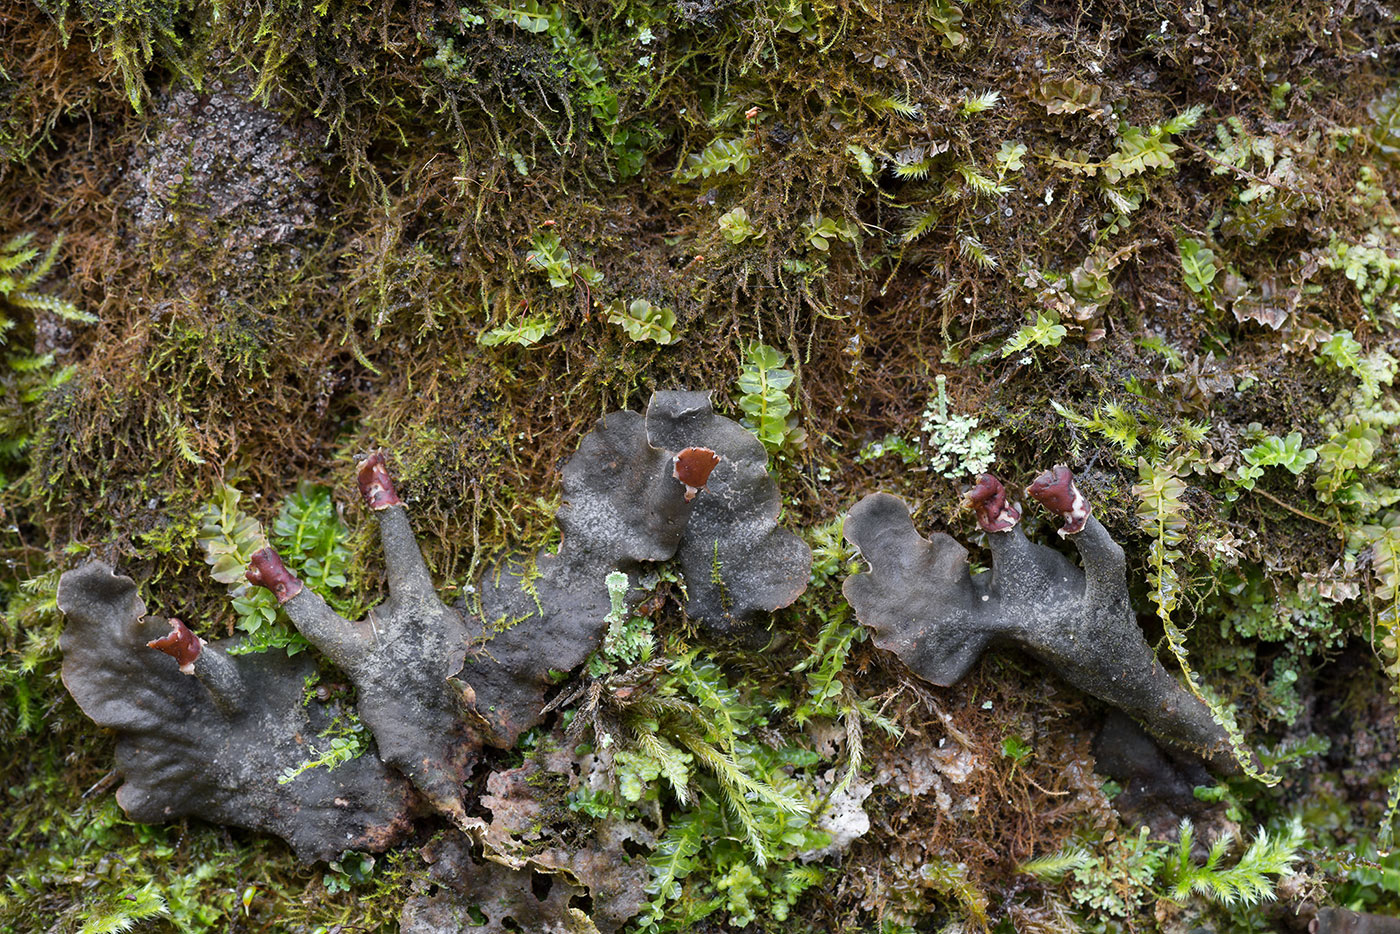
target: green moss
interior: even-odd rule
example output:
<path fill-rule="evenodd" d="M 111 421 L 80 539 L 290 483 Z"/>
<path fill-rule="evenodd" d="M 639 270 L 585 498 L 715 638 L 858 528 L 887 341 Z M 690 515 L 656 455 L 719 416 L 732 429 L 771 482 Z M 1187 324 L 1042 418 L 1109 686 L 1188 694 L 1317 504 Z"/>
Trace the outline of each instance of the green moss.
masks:
<path fill-rule="evenodd" d="M 180 0 L 76 0 L 41 0 L 38 5 L 56 22 L 66 44 L 71 39 L 69 20 L 76 19 L 90 32 L 94 51 L 110 57 L 119 71 L 129 103 L 137 112 L 141 111 L 150 93 L 145 74 L 147 69 L 157 59 L 166 67 L 180 65 L 186 61 L 186 41 L 182 36 L 190 25 L 189 13 L 196 5 Z"/>

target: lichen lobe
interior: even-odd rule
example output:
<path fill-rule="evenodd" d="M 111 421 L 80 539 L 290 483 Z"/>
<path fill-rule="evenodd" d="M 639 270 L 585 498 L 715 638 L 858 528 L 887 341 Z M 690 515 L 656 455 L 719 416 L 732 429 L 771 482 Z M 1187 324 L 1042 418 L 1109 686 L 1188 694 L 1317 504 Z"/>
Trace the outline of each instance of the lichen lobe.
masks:
<path fill-rule="evenodd" d="M 147 646 L 169 627 L 165 620 L 147 616 L 134 582 L 95 560 L 62 575 L 57 600 L 68 621 L 61 638 L 63 682 L 88 717 L 117 733 L 116 766 L 125 778 L 116 799 L 131 819 L 151 824 L 187 816 L 283 836 L 303 860 L 332 859 L 348 847 L 381 851 L 405 837 L 417 802 L 409 785 L 370 754 L 353 760 L 332 771 L 313 769 L 284 785 L 275 779 L 308 758 L 307 741 L 329 725 L 331 717 L 316 705 L 302 705 L 303 684 L 315 668 L 310 658 L 267 653 L 230 658 L 222 641 L 208 643 L 195 661 L 195 678 L 180 673 L 178 660 Z M 242 686 L 235 699 L 240 706 L 220 702 L 212 690 L 227 690 L 235 683 Z M 223 680 L 201 675 L 201 668 L 216 661 Z"/>
<path fill-rule="evenodd" d="M 860 620 L 874 631 L 876 643 L 900 656 L 915 671 L 934 684 L 948 686 L 960 679 L 988 646 L 1014 645 L 1029 651 L 1071 684 L 1125 711 L 1161 740 L 1189 749 L 1226 773 L 1239 768 L 1228 752 L 1228 738 L 1207 707 L 1169 676 L 1144 639 L 1129 602 L 1124 553 L 1089 510 L 1066 467 L 1044 473 L 1032 487 L 1033 495 L 1068 520 L 1064 532 L 1080 552 L 1083 569 L 1059 552 L 1029 541 L 1017 523 L 1000 530 L 1006 507 L 1004 487 L 993 477 L 984 474 L 967 502 L 977 513 L 993 557 L 992 571 L 971 575 L 963 548 L 941 532 L 928 541 L 917 534 L 905 503 L 883 492 L 868 496 L 849 511 L 844 533 L 869 564 L 869 570 L 849 577 L 842 589 Z"/>

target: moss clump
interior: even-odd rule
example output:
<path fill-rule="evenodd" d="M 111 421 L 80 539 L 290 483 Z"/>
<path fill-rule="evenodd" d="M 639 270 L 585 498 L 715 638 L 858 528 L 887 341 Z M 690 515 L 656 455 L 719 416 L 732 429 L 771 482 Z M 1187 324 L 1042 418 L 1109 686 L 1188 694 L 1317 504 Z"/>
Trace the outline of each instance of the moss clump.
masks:
<path fill-rule="evenodd" d="M 93 51 L 110 59 L 118 71 L 131 107 L 139 113 L 149 94 L 146 71 L 156 60 L 166 67 L 183 64 L 185 43 L 181 36 L 192 22 L 188 15 L 195 5 L 173 0 L 116 0 L 110 3 L 99 0 L 43 0 L 37 5 L 54 20 L 65 45 L 71 40 L 70 19 L 76 21 L 76 27 L 90 34 Z"/>

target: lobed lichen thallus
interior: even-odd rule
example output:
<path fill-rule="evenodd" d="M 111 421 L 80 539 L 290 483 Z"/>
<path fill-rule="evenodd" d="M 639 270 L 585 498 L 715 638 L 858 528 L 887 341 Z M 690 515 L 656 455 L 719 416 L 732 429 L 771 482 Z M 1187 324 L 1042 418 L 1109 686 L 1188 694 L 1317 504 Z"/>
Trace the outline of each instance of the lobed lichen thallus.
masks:
<path fill-rule="evenodd" d="M 1227 735 L 1206 706 L 1168 674 L 1144 639 L 1130 604 L 1124 552 L 1094 516 L 1066 466 L 1059 465 L 1037 477 L 1026 493 L 1066 521 L 1059 532 L 1075 544 L 1083 563 L 1083 570 L 1061 552 L 1029 541 L 1020 526 L 1021 511 L 995 476 L 982 474 L 963 502 L 973 509 L 993 557 L 992 571 L 972 575 L 964 547 L 942 532 L 925 539 L 917 534 L 905 502 L 882 492 L 865 497 L 849 512 L 843 531 L 871 568 L 846 580 L 843 591 L 861 621 L 875 632 L 875 643 L 901 657 L 912 670 L 935 685 L 947 686 L 959 681 L 988 646 L 1013 645 L 1025 649 L 1074 686 L 1125 711 L 1163 741 L 1196 752 L 1221 771 L 1234 772 L 1239 767 L 1229 752 Z"/>

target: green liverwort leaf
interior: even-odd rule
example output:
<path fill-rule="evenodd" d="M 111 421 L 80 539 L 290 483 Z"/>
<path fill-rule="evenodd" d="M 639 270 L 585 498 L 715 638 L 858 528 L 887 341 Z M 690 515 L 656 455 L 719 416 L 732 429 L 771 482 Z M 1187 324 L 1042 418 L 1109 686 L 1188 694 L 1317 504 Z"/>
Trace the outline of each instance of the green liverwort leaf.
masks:
<path fill-rule="evenodd" d="M 1179 241 L 1178 245 L 1185 283 L 1194 293 L 1208 298 L 1211 294 L 1211 287 L 1219 271 L 1214 253 L 1200 241 L 1193 238 L 1186 238 Z"/>
<path fill-rule="evenodd" d="M 515 324 L 498 327 L 482 333 L 478 336 L 478 343 L 483 346 L 491 347 L 509 343 L 525 347 L 533 346 L 550 333 L 556 324 L 552 319 L 544 317 L 526 319 Z"/>
<path fill-rule="evenodd" d="M 608 321 L 621 327 L 633 341 L 650 341 L 660 344 L 670 344 L 677 340 L 673 332 L 676 324 L 675 314 L 671 309 L 654 305 L 645 299 L 638 298 L 626 304 L 620 299 L 613 301 L 606 307 L 605 312 Z"/>
<path fill-rule="evenodd" d="M 1256 467 L 1282 466 L 1296 476 L 1300 474 L 1310 465 L 1318 459 L 1317 449 L 1303 447 L 1301 432 L 1293 432 L 1283 438 L 1270 436 L 1254 446 L 1243 451 L 1242 455 L 1248 463 Z"/>

